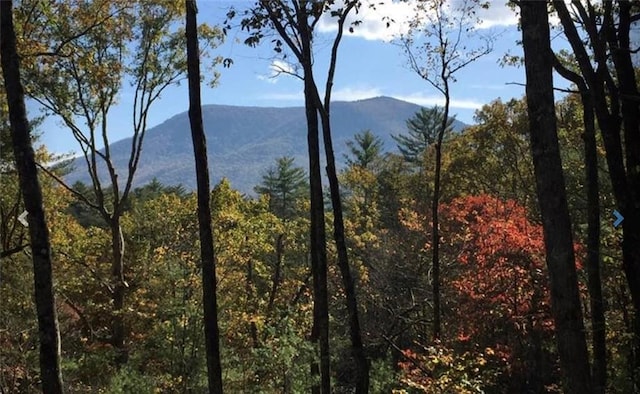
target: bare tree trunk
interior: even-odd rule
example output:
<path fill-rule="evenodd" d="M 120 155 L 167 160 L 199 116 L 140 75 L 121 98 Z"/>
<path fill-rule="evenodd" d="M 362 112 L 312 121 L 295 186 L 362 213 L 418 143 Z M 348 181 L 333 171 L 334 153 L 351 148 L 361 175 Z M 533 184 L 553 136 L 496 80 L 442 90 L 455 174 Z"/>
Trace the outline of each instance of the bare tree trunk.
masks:
<path fill-rule="evenodd" d="M 550 277 L 552 312 L 555 321 L 557 342 L 561 368 L 565 378 L 565 387 L 567 392 L 573 394 L 586 394 L 591 392 L 590 372 L 581 306 L 578 289 L 570 219 L 557 135 L 553 90 L 552 70 L 553 66 L 547 8 L 546 2 L 524 1 L 520 3 L 526 76 L 526 91 L 530 131 L 530 136 L 539 205 L 541 212 L 546 252 L 546 259 Z"/>
<path fill-rule="evenodd" d="M 631 25 L 631 2 L 620 0 L 618 4 L 618 22 L 611 16 L 605 19 L 606 35 L 617 77 L 622 118 L 628 188 L 627 203 L 620 212 L 624 215 L 623 228 L 623 267 L 634 305 L 635 311 L 634 338 L 635 356 L 633 360 L 635 372 L 640 370 L 640 105 L 638 88 L 633 61 L 631 57 L 630 33 Z M 640 373 L 635 373 L 633 377 L 634 385 L 636 390 L 640 389 Z"/>
<path fill-rule="evenodd" d="M 112 297 L 113 304 L 112 309 L 113 314 L 112 325 L 111 342 L 116 352 L 115 361 L 118 367 L 124 365 L 128 360 L 128 352 L 125 342 L 126 335 L 124 318 L 123 314 L 126 285 L 124 278 L 124 243 L 122 231 L 120 224 L 120 213 L 114 212 L 109 224 L 112 237 L 112 282 L 113 284 Z"/>
<path fill-rule="evenodd" d="M 43 200 L 31 139 L 24 98 L 24 90 L 21 83 L 19 59 L 17 52 L 11 1 L 0 1 L 0 52 L 3 76 L 8 102 L 12 141 L 21 192 L 28 215 L 30 241 L 34 275 L 34 288 L 40 348 L 39 359 L 43 393 L 59 394 L 63 392 L 62 376 L 60 366 L 60 337 L 55 302 L 52 273 L 51 251 L 48 228 L 43 207 Z"/>
<path fill-rule="evenodd" d="M 325 101 L 324 108 L 317 95 L 318 105 L 320 109 L 323 132 L 323 136 L 327 165 L 327 174 L 330 186 L 330 192 L 334 216 L 334 239 L 336 243 L 338 258 L 338 265 L 341 272 L 342 280 L 345 291 L 346 301 L 349 320 L 350 335 L 352 350 L 357 372 L 356 381 L 356 394 L 364 394 L 369 392 L 369 364 L 365 354 L 361 333 L 357 301 L 355 282 L 350 269 L 345 238 L 344 222 L 341 199 L 331 136 L 330 116 L 328 108 L 329 103 Z"/>
<path fill-rule="evenodd" d="M 640 113 L 638 99 L 638 88 L 631 57 L 629 34 L 631 23 L 631 2 L 621 0 L 618 7 L 611 1 L 603 2 L 602 15 L 596 15 L 596 10 L 592 7 L 585 9 L 576 3 L 580 12 L 580 22 L 588 34 L 592 51 L 597 64 L 595 70 L 573 19 L 564 2 L 555 0 L 554 4 L 568 39 L 576 56 L 582 74 L 592 94 L 595 112 L 603 139 L 606 155 L 607 165 L 617 207 L 624 217 L 622 224 L 623 236 L 622 247 L 623 267 L 629 288 L 636 315 L 640 316 Z M 635 361 L 636 365 L 640 365 L 640 323 L 634 327 L 634 344 L 637 356 Z M 612 60 L 615 69 L 617 81 L 613 77 L 609 68 Z M 603 20 L 600 29 L 595 20 Z M 616 8 L 619 13 L 617 19 L 614 14 Z M 620 135 L 624 128 L 624 140 Z"/>
<path fill-rule="evenodd" d="M 606 330 L 600 266 L 600 211 L 597 149 L 594 108 L 594 103 L 592 94 L 583 78 L 579 75 L 567 69 L 556 59 L 554 66 L 557 72 L 566 79 L 576 84 L 581 94 L 583 112 L 585 155 L 585 179 L 587 199 L 587 258 L 586 265 L 588 277 L 587 284 L 590 300 L 593 362 L 592 377 L 593 393 L 605 393 L 607 375 L 606 342 Z"/>
<path fill-rule="evenodd" d="M 433 339 L 438 341 L 441 337 L 441 308 L 440 285 L 440 276 L 439 243 L 440 238 L 439 229 L 439 205 L 441 182 L 442 146 L 445 132 L 447 128 L 450 101 L 448 83 L 447 79 L 443 77 L 445 102 L 443 117 L 440 130 L 439 130 L 435 147 L 436 155 L 435 171 L 434 188 L 432 206 L 432 286 L 433 308 Z"/>
<path fill-rule="evenodd" d="M 584 133 L 587 206 L 587 258 L 586 265 L 588 278 L 587 283 L 590 300 L 592 333 L 593 369 L 593 393 L 604 393 L 606 388 L 607 371 L 606 334 L 604 307 L 600 268 L 600 209 L 597 149 L 595 130 L 595 122 L 591 94 L 586 91 L 582 94 L 585 131 Z"/>
<path fill-rule="evenodd" d="M 187 59 L 189 90 L 189 114 L 194 151 L 197 181 L 199 236 L 201 248 L 204 321 L 209 393 L 223 394 L 222 371 L 220 353 L 216 287 L 216 265 L 210 205 L 210 186 L 206 140 L 202 118 L 200 87 L 200 71 L 197 26 L 196 14 L 197 14 L 196 0 L 185 0 L 186 12 Z"/>
<path fill-rule="evenodd" d="M 314 294 L 314 320 L 311 338 L 312 342 L 320 344 L 320 393 L 325 394 L 330 393 L 330 359 L 327 272 L 326 239 L 324 209 L 321 180 L 318 117 L 317 110 L 313 96 L 313 84 L 311 67 L 309 62 L 308 70 L 305 69 L 305 103 L 308 133 L 310 191 L 311 207 L 311 259 Z"/>
<path fill-rule="evenodd" d="M 277 235 L 275 246 L 275 251 L 276 257 L 274 272 L 272 276 L 272 285 L 270 290 L 269 295 L 267 306 L 267 316 L 270 316 L 273 310 L 275 300 L 282 278 L 282 264 L 284 249 L 284 243 L 285 235 L 281 233 Z"/>

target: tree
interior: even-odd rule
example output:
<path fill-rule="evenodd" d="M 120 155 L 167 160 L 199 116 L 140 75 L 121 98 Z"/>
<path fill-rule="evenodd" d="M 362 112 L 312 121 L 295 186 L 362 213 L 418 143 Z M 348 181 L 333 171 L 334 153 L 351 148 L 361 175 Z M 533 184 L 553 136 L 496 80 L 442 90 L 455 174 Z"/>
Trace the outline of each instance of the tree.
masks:
<path fill-rule="evenodd" d="M 590 299 L 593 363 L 593 372 L 592 380 L 594 393 L 604 393 L 606 388 L 607 374 L 606 328 L 600 269 L 601 260 L 600 251 L 600 199 L 598 167 L 598 160 L 595 119 L 592 94 L 584 80 L 580 75 L 567 68 L 556 58 L 554 62 L 554 69 L 565 78 L 574 83 L 579 88 L 582 106 L 582 115 L 584 132 L 583 136 L 584 142 L 585 192 L 587 199 L 587 253 L 588 287 Z"/>
<path fill-rule="evenodd" d="M 498 198 L 515 200 L 520 204 L 526 206 L 529 212 L 535 213 L 535 187 L 533 177 L 533 167 L 529 153 L 528 128 L 525 98 L 510 100 L 506 102 L 497 99 L 477 110 L 474 117 L 475 123 L 453 137 L 448 143 L 449 161 L 443 164 L 443 195 L 445 199 L 467 195 L 489 194 Z"/>
<path fill-rule="evenodd" d="M 275 214 L 283 220 L 292 219 L 296 212 L 295 203 L 307 193 L 305 185 L 307 182 L 307 178 L 303 168 L 299 167 L 294 167 L 294 158 L 286 156 L 276 159 L 276 166 L 269 167 L 262 177 L 262 183 L 254 188 L 257 193 L 269 196 L 269 203 L 272 210 Z"/>
<path fill-rule="evenodd" d="M 481 3 L 476 0 L 464 0 L 457 4 L 451 5 L 445 0 L 430 0 L 416 3 L 416 16 L 410 23 L 410 32 L 400 39 L 409 60 L 409 67 L 434 88 L 443 95 L 444 103 L 442 118 L 435 140 L 435 175 L 431 209 L 432 246 L 433 327 L 433 339 L 439 339 L 441 335 L 440 288 L 439 234 L 438 213 L 440 197 L 442 157 L 442 146 L 448 123 L 451 97 L 450 84 L 456 82 L 455 73 L 492 51 L 492 37 L 478 37 L 475 33 L 476 15 L 476 7 L 488 8 L 488 3 Z M 476 36 L 482 44 L 469 48 L 467 39 Z"/>
<path fill-rule="evenodd" d="M 546 270 L 544 266 L 544 246 L 542 226 L 529 220 L 527 209 L 512 200 L 503 200 L 486 194 L 457 198 L 442 207 L 443 227 L 447 229 L 448 236 L 443 239 L 443 254 L 455 262 L 445 275 L 451 288 L 453 301 L 447 326 L 457 336 L 458 346 L 468 351 L 474 347 L 499 349 L 505 358 L 504 373 L 509 376 L 500 380 L 499 392 L 543 392 L 545 386 L 555 383 L 555 357 L 551 357 L 548 344 L 552 338 L 553 330 Z"/>
<path fill-rule="evenodd" d="M 428 147 L 434 146 L 439 134 L 439 131 L 443 123 L 444 109 L 436 106 L 429 109 L 422 108 L 411 118 L 406 121 L 408 134 L 391 135 L 395 141 L 400 152 L 406 161 L 424 169 L 425 154 Z M 445 135 L 450 134 L 452 124 L 455 119 L 451 118 L 447 121 Z"/>
<path fill-rule="evenodd" d="M 60 340 L 53 282 L 51 252 L 49 233 L 43 207 L 43 199 L 31 140 L 30 129 L 26 113 L 24 89 L 21 82 L 20 63 L 17 50 L 15 30 L 13 20 L 13 5 L 11 1 L 5 1 L 0 4 L 0 53 L 4 84 L 6 91 L 11 128 L 12 144 L 19 177 L 21 194 L 28 214 L 29 234 L 33 265 L 35 301 L 39 332 L 40 366 L 43 393 L 63 393 L 63 387 L 60 360 Z"/>
<path fill-rule="evenodd" d="M 383 149 L 383 141 L 369 130 L 365 130 L 354 135 L 354 139 L 349 141 L 346 143 L 352 157 L 345 155 L 347 166 L 358 166 L 364 169 L 368 169 L 379 160 Z"/>
<path fill-rule="evenodd" d="M 355 209 L 354 216 L 359 216 L 362 222 L 367 222 L 370 213 L 377 212 L 377 207 L 373 206 L 376 202 L 376 177 L 381 165 L 383 146 L 383 141 L 368 130 L 366 130 L 355 135 L 353 140 L 346 141 L 346 144 L 350 151 L 351 155 L 345 155 L 345 160 L 348 167 L 342 174 L 341 182 L 345 185 L 351 205 L 347 204 L 347 208 Z"/>
<path fill-rule="evenodd" d="M 326 236 L 324 228 L 324 213 L 319 156 L 318 120 L 322 123 L 323 138 L 334 218 L 334 237 L 338 254 L 338 261 L 346 297 L 353 357 L 357 366 L 356 393 L 368 393 L 369 379 L 369 365 L 364 352 L 360 330 L 354 280 L 351 274 L 344 235 L 344 222 L 331 136 L 330 112 L 331 96 L 338 52 L 347 17 L 352 11 L 357 12 L 361 2 L 357 0 L 344 0 L 340 2 L 332 0 L 318 2 L 305 0 L 279 1 L 260 0 L 241 22 L 242 27 L 251 32 L 245 43 L 255 46 L 264 36 L 265 28 L 273 28 L 280 38 L 273 40 L 276 53 L 282 53 L 285 48 L 292 53 L 302 69 L 302 75 L 297 76 L 303 80 L 308 139 L 311 212 L 311 250 L 314 285 L 314 326 L 311 337 L 313 342 L 320 341 L 320 388 L 313 391 L 327 393 L 331 391 L 327 282 Z M 313 46 L 314 30 L 323 13 L 336 20 L 337 32 L 332 43 L 323 99 L 320 96 L 314 75 L 313 58 Z M 235 11 L 230 11 L 230 17 L 235 16 Z"/>
<path fill-rule="evenodd" d="M 46 111 L 57 116 L 71 133 L 78 143 L 91 180 L 91 199 L 65 185 L 81 201 L 99 213 L 111 233 L 112 247 L 110 285 L 106 290 L 111 298 L 112 316 L 110 344 L 116 349 L 115 362 L 122 366 L 128 359 L 125 301 L 128 287 L 125 275 L 125 241 L 120 222 L 127 205 L 142 150 L 142 145 L 147 129 L 147 117 L 150 109 L 165 89 L 185 78 L 186 62 L 183 32 L 176 30 L 174 22 L 180 20 L 184 11 L 180 3 L 160 2 L 99 2 L 68 6 L 63 3 L 42 3 L 26 4 L 21 12 L 24 31 L 32 33 L 23 38 L 23 56 L 28 59 L 24 80 L 30 97 L 37 101 Z M 122 92 L 125 81 L 133 87 L 132 126 L 132 142 L 124 177 L 116 168 L 109 145 L 109 115 Z M 217 30 L 204 27 L 203 36 L 212 47 L 219 42 L 220 36 Z M 44 166 L 40 168 L 52 175 Z"/>
<path fill-rule="evenodd" d="M 208 164 L 206 141 L 202 118 L 202 113 L 200 93 L 200 69 L 197 25 L 196 16 L 197 10 L 195 0 L 185 0 L 186 15 L 187 59 L 189 87 L 189 115 L 194 151 L 197 181 L 199 234 L 201 259 L 205 338 L 207 359 L 209 393 L 223 394 L 221 358 L 220 353 L 216 287 L 216 261 L 214 246 L 210 200 L 210 188 Z"/>
<path fill-rule="evenodd" d="M 617 209 L 624 217 L 622 224 L 622 264 L 634 307 L 636 319 L 640 316 L 640 123 L 638 96 L 638 81 L 632 56 L 637 50 L 630 39 L 630 33 L 633 23 L 638 20 L 638 5 L 630 1 L 606 1 L 599 5 L 588 3 L 572 2 L 572 13 L 564 2 L 554 1 L 553 5 L 558 14 L 564 33 L 572 48 L 582 78 L 588 90 L 605 148 L 607 165 Z M 640 367 L 640 319 L 634 323 L 635 368 Z M 639 386 L 640 374 L 635 374 L 635 386 Z M 578 31 L 579 26 L 584 29 L 585 35 Z"/>
<path fill-rule="evenodd" d="M 526 91 L 530 130 L 530 137 L 538 200 L 543 224 L 547 267 L 549 271 L 552 308 L 556 329 L 557 342 L 562 371 L 566 380 L 566 390 L 570 393 L 591 393 L 590 370 L 578 287 L 572 236 L 572 232 L 560 155 L 556 125 L 552 77 L 553 67 L 547 7 L 546 2 L 520 2 L 521 19 L 526 77 Z"/>

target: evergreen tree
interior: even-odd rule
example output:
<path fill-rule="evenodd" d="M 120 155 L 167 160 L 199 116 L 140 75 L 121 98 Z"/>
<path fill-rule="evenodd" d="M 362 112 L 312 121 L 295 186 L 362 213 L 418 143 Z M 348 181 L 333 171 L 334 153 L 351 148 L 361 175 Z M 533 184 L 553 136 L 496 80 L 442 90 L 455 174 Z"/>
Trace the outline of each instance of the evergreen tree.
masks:
<path fill-rule="evenodd" d="M 422 108 L 411 118 L 406 123 L 408 131 L 408 135 L 401 134 L 392 136 L 405 160 L 420 167 L 423 167 L 423 158 L 425 150 L 436 142 L 437 135 L 441 127 L 444 112 L 442 108 L 435 106 L 429 109 Z M 453 118 L 450 118 L 446 125 L 445 136 L 449 134 L 452 128 Z"/>
<path fill-rule="evenodd" d="M 346 143 L 351 155 L 345 155 L 346 164 L 350 167 L 354 166 L 358 166 L 364 169 L 367 169 L 379 159 L 383 150 L 383 142 L 379 137 L 374 135 L 369 129 L 355 135 L 353 141 L 349 141 Z"/>
<path fill-rule="evenodd" d="M 262 183 L 254 188 L 255 192 L 262 195 L 268 195 L 270 199 L 270 208 L 272 212 L 282 219 L 285 220 L 292 218 L 295 213 L 295 202 L 307 194 L 307 177 L 303 168 L 294 166 L 294 158 L 285 156 L 277 159 L 275 166 L 270 167 L 265 173 L 262 178 Z"/>

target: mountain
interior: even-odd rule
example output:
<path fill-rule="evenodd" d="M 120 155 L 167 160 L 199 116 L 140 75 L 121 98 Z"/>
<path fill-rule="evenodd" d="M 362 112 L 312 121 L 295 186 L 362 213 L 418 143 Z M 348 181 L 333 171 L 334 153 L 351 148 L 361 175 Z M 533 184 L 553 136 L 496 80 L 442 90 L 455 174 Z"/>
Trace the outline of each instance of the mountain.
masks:
<path fill-rule="evenodd" d="M 294 156 L 299 167 L 307 168 L 306 119 L 303 107 L 251 107 L 220 105 L 205 105 L 203 109 L 203 120 L 207 140 L 212 186 L 224 176 L 229 179 L 233 187 L 245 193 L 253 194 L 253 187 L 261 181 L 262 174 L 279 156 Z M 134 186 L 141 186 L 156 178 L 162 183 L 168 185 L 182 184 L 186 189 L 196 189 L 195 170 L 188 112 L 184 112 L 173 117 L 147 131 L 140 160 L 134 181 Z M 351 140 L 357 132 L 368 129 L 381 138 L 387 151 L 395 151 L 396 147 L 391 135 L 406 132 L 406 121 L 422 107 L 418 105 L 387 97 L 377 97 L 351 102 L 339 101 L 332 103 L 331 111 L 333 143 L 338 167 L 343 163 L 344 156 L 347 152 L 346 141 Z M 126 172 L 132 139 L 128 138 L 110 144 L 110 148 L 114 164 L 123 179 Z M 73 171 L 65 177 L 70 184 L 79 181 L 90 183 L 84 161 L 76 159 Z M 465 127 L 465 123 L 454 121 L 454 130 L 459 131 Z"/>

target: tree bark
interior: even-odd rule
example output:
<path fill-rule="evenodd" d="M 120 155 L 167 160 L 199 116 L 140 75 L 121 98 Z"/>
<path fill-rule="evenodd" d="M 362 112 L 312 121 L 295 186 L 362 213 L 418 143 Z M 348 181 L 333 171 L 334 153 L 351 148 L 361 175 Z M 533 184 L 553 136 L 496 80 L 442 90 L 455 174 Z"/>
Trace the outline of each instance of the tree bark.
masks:
<path fill-rule="evenodd" d="M 366 356 L 362 339 L 355 283 L 349 263 L 345 236 L 343 212 L 331 133 L 330 113 L 332 88 L 335 74 L 338 50 L 343 34 L 346 17 L 357 4 L 356 2 L 351 2 L 343 9 L 338 21 L 338 31 L 333 42 L 325 87 L 324 103 L 321 99 L 315 82 L 313 82 L 314 96 L 321 121 L 323 134 L 323 139 L 327 164 L 326 168 L 330 189 L 330 194 L 334 216 L 333 224 L 334 230 L 334 240 L 336 244 L 338 258 L 337 262 L 340 270 L 346 298 L 352 354 L 356 365 L 356 394 L 365 394 L 369 392 L 369 363 Z"/>
<path fill-rule="evenodd" d="M 125 344 L 126 332 L 124 318 L 123 314 L 126 285 L 124 278 L 124 243 L 122 231 L 120 224 L 120 213 L 114 212 L 110 221 L 110 230 L 112 238 L 112 278 L 113 288 L 112 292 L 113 310 L 111 341 L 116 353 L 115 360 L 116 366 L 120 367 L 128 362 L 128 351 Z"/>
<path fill-rule="evenodd" d="M 637 99 L 638 89 L 631 58 L 629 35 L 630 23 L 630 1 L 620 1 L 618 9 L 619 15 L 616 19 L 613 14 L 615 9 L 612 1 L 604 1 L 602 15 L 598 16 L 593 8 L 582 10 L 580 22 L 585 26 L 597 65 L 594 70 L 589 55 L 564 1 L 555 0 L 554 4 L 568 40 L 575 54 L 582 74 L 592 94 L 596 116 L 603 140 L 606 153 L 606 160 L 617 208 L 624 218 L 622 225 L 622 243 L 623 269 L 629 287 L 636 316 L 640 316 L 640 119 Z M 634 330 L 634 346 L 636 350 L 636 368 L 640 363 L 640 324 L 636 324 Z M 611 60 L 616 71 L 617 85 L 609 69 Z M 602 27 L 600 32 L 596 23 L 597 19 L 602 19 Z M 624 125 L 624 140 L 621 136 Z"/>
<path fill-rule="evenodd" d="M 21 83 L 19 59 L 17 51 L 11 1 L 0 1 L 0 51 L 2 62 L 2 69 L 8 102 L 12 141 L 21 192 L 28 215 L 29 232 L 34 274 L 34 287 L 39 339 L 39 360 L 43 393 L 57 394 L 64 392 L 60 364 L 60 336 L 56 311 L 53 283 L 50 239 L 43 206 L 43 197 L 39 182 L 34 151 L 32 145 L 24 98 L 24 90 Z"/>
<path fill-rule="evenodd" d="M 441 311 L 440 282 L 439 240 L 439 205 L 441 182 L 442 146 L 445 131 L 447 127 L 450 102 L 448 83 L 447 79 L 443 75 L 445 103 L 443 117 L 440 130 L 439 130 L 435 147 L 436 158 L 435 167 L 434 188 L 432 204 L 432 286 L 433 308 L 433 341 L 441 340 Z M 446 70 L 443 68 L 443 74 Z"/>
<path fill-rule="evenodd" d="M 538 199 L 542 218 L 547 262 L 550 280 L 552 311 L 556 328 L 556 336 L 561 367 L 565 380 L 565 388 L 567 393 L 584 394 L 591 392 L 591 380 L 584 327 L 576 273 L 571 226 L 559 148 L 554 104 L 552 72 L 553 64 L 547 7 L 546 2 L 524 1 L 520 3 L 526 78 L 526 91 L 530 131 L 530 136 Z"/>
<path fill-rule="evenodd" d="M 610 15 L 605 20 L 606 35 L 618 82 L 619 95 L 623 129 L 626 171 L 628 187 L 627 204 L 620 211 L 624 217 L 622 250 L 623 254 L 623 268 L 630 290 L 635 310 L 634 337 L 635 357 L 632 361 L 634 370 L 640 369 L 640 107 L 638 87 L 631 52 L 630 38 L 631 18 L 631 2 L 620 0 L 618 4 L 617 30 L 614 18 Z M 640 388 L 640 373 L 634 373 L 633 377 L 635 387 Z"/>
<path fill-rule="evenodd" d="M 353 277 L 349 263 L 345 238 L 344 223 L 342 205 L 336 168 L 331 133 L 329 103 L 325 102 L 323 107 L 316 90 L 317 103 L 320 109 L 324 145 L 327 163 L 327 175 L 329 180 L 331 201 L 334 215 L 333 226 L 338 258 L 337 262 L 341 273 L 343 285 L 345 292 L 353 357 L 356 365 L 357 374 L 356 379 L 356 394 L 364 394 L 369 392 L 369 364 L 364 351 L 358 310 L 355 281 Z"/>
<path fill-rule="evenodd" d="M 597 149 L 592 97 L 588 91 L 581 89 L 582 97 L 584 125 L 585 159 L 587 206 L 587 283 L 590 300 L 593 362 L 593 393 L 604 393 L 606 388 L 607 369 L 606 336 L 605 316 L 600 268 L 600 209 Z"/>
<path fill-rule="evenodd" d="M 314 294 L 314 320 L 311 338 L 312 342 L 320 343 L 320 393 L 327 394 L 331 392 L 330 371 L 329 325 L 328 306 L 326 239 L 324 208 L 321 179 L 318 116 L 317 109 L 313 95 L 313 74 L 311 68 L 311 58 L 309 50 L 308 64 L 304 65 L 305 107 L 307 120 L 309 157 L 310 196 L 311 206 L 311 258 Z"/>
<path fill-rule="evenodd" d="M 587 258 L 586 262 L 587 274 L 587 284 L 590 302 L 591 314 L 592 348 L 593 358 L 592 375 L 593 393 L 605 393 L 607 375 L 606 342 L 606 329 L 600 265 L 600 213 L 598 163 L 594 107 L 592 94 L 583 78 L 579 75 L 567 69 L 556 58 L 554 66 L 557 72 L 566 79 L 576 84 L 580 92 L 583 111 L 584 132 L 583 136 L 585 148 L 585 183 L 587 199 Z"/>
<path fill-rule="evenodd" d="M 196 14 L 197 14 L 196 0 L 185 0 L 186 14 L 187 61 L 189 92 L 189 114 L 194 152 L 197 182 L 198 214 L 201 262 L 202 268 L 204 321 L 209 393 L 223 394 L 222 370 L 220 354 L 218 316 L 217 317 L 216 272 L 216 265 L 210 205 L 210 186 L 206 139 L 203 125 L 202 116 L 200 86 L 200 69 Z"/>

